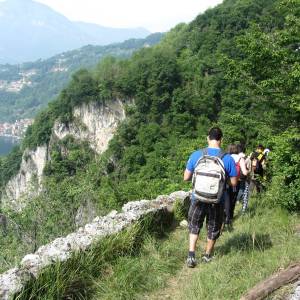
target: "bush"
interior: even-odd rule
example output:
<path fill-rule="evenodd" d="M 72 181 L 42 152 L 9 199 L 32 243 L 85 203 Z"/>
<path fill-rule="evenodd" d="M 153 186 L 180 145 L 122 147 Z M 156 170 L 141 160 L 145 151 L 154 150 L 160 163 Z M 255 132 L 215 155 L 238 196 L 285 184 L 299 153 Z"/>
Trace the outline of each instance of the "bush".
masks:
<path fill-rule="evenodd" d="M 272 150 L 270 154 L 270 172 L 272 176 L 272 181 L 268 195 L 270 201 L 290 210 L 300 210 L 300 192 L 299 188 L 300 184 L 300 133 L 298 128 L 289 128 L 284 132 L 271 140 Z"/>

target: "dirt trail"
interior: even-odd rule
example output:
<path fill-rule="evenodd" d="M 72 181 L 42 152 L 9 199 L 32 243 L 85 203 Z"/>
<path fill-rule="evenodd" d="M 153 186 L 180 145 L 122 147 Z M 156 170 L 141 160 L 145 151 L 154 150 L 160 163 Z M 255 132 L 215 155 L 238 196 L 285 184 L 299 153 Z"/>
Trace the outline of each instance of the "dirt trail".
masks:
<path fill-rule="evenodd" d="M 197 268 L 194 269 L 188 268 L 184 265 L 181 270 L 177 272 L 175 276 L 168 279 L 165 288 L 157 290 L 156 292 L 149 295 L 144 296 L 144 299 L 151 300 L 158 300 L 173 299 L 171 300 L 181 299 L 180 296 L 183 288 L 187 281 L 191 278 L 192 274 L 196 269 Z"/>

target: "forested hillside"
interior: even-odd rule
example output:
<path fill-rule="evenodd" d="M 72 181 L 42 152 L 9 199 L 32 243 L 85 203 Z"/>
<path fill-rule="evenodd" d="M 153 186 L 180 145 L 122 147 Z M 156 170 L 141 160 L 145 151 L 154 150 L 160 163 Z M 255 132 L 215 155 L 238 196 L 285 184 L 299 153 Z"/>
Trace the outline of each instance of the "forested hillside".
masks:
<path fill-rule="evenodd" d="M 102 59 L 107 56 L 112 56 L 122 58 L 127 58 L 131 56 L 133 52 L 143 47 L 147 47 L 152 46 L 158 43 L 163 35 L 159 33 L 149 35 L 146 39 L 131 39 L 121 43 L 117 43 L 104 46 L 96 46 L 90 45 L 71 51 L 65 52 L 47 59 L 15 65 L 0 65 L 0 122 L 8 121 L 13 122 L 18 119 L 28 118 L 32 118 L 42 109 L 46 107 L 49 102 L 57 97 L 61 91 L 68 83 L 73 73 L 81 68 L 90 68 L 95 66 Z"/>
<path fill-rule="evenodd" d="M 39 145 L 49 142 L 54 122 L 57 118 L 68 124 L 72 119 L 72 108 L 90 101 L 107 102 L 117 98 L 134 99 L 134 103 L 127 106 L 127 117 L 118 130 L 105 154 L 100 157 L 94 154 L 88 147 L 69 138 L 52 148 L 51 160 L 45 168 L 44 192 L 30 203 L 21 214 L 6 212 L 22 229 L 22 234 L 30 237 L 26 243 L 13 231 L 0 241 L 6 262 L 13 263 L 12 250 L 18 256 L 55 237 L 69 232 L 75 228 L 73 215 L 81 204 L 88 200 L 94 204 L 99 215 L 112 208 L 118 208 L 129 200 L 149 198 L 189 186 L 182 183 L 182 174 L 188 155 L 194 150 L 205 145 L 208 128 L 217 123 L 225 133 L 224 146 L 231 142 L 240 141 L 245 143 L 249 152 L 260 142 L 272 149 L 266 195 L 269 205 L 279 205 L 291 211 L 300 211 L 300 153 L 299 133 L 300 110 L 300 6 L 298 0 L 225 0 L 223 4 L 207 11 L 189 24 L 180 24 L 168 33 L 157 46 L 142 49 L 126 60 L 106 59 L 91 71 L 82 70 L 74 74 L 69 85 L 49 107 L 39 115 L 28 131 L 20 150 L 1 160 L 1 181 L 2 187 L 17 169 L 21 151 L 27 147 L 34 148 Z"/>

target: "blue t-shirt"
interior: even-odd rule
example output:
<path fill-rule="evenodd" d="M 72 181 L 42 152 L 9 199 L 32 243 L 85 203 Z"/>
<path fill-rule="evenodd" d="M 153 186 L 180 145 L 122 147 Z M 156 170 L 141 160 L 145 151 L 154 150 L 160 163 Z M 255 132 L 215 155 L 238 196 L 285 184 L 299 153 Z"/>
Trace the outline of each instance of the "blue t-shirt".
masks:
<path fill-rule="evenodd" d="M 223 161 L 226 174 L 227 177 L 234 177 L 238 175 L 237 172 L 235 162 L 231 155 L 227 154 L 223 156 L 222 161 Z M 189 158 L 189 159 L 186 165 L 186 169 L 189 171 L 193 173 L 195 168 L 198 161 L 202 156 L 203 155 L 202 150 L 198 150 L 194 152 L 193 152 Z M 220 148 L 207 148 L 208 155 L 214 156 L 218 156 L 221 150 Z M 193 197 L 192 195 L 192 199 L 193 201 Z"/>

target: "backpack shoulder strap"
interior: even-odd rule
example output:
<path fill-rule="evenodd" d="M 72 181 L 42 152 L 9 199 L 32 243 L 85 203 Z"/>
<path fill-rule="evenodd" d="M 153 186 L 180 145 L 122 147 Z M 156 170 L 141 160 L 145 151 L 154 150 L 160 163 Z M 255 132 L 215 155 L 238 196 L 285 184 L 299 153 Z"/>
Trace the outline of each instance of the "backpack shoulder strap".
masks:
<path fill-rule="evenodd" d="M 229 153 L 223 152 L 222 148 L 217 156 L 222 162 L 222 165 L 221 166 L 225 173 L 225 177 L 227 177 L 227 173 L 224 165 L 223 158 Z"/>
<path fill-rule="evenodd" d="M 203 157 L 205 154 L 206 156 L 205 151 L 207 149 L 202 149 L 198 150 L 200 151 L 200 156 L 195 165 L 196 166 L 198 166 L 199 162 Z"/>
<path fill-rule="evenodd" d="M 225 152 L 223 152 L 222 148 L 217 156 L 219 158 L 222 160 L 225 156 L 226 155 L 228 154 Z"/>

